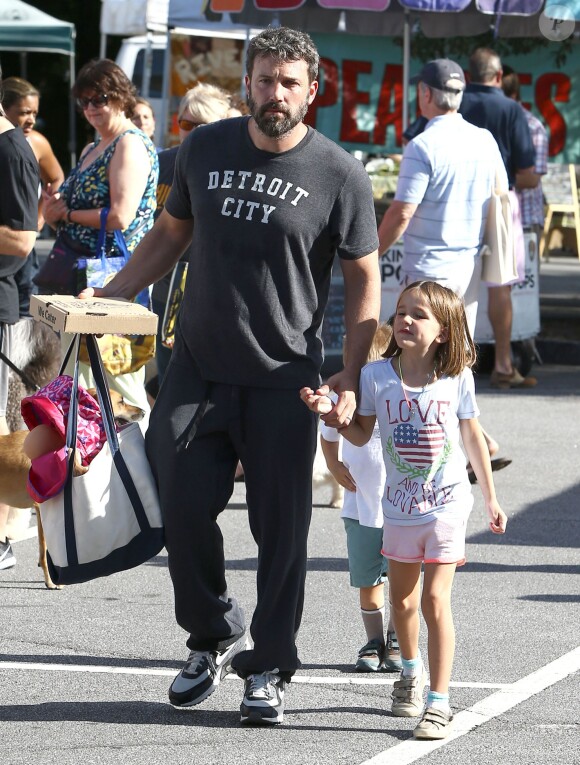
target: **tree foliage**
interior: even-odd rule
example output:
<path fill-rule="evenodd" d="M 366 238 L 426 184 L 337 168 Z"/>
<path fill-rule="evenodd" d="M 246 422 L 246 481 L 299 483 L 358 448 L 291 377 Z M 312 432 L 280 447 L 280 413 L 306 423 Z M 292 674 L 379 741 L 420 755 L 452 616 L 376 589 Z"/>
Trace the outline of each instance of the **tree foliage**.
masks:
<path fill-rule="evenodd" d="M 470 37 L 431 38 L 426 36 L 420 31 L 415 32 L 411 39 L 411 56 L 423 62 L 442 57 L 464 59 L 468 58 L 474 49 L 480 47 L 488 47 L 496 51 L 502 60 L 508 60 L 511 56 L 524 55 L 537 52 L 541 55 L 552 60 L 556 67 L 560 68 L 564 65 L 573 45 L 573 38 L 556 43 L 550 41 L 543 37 L 531 38 L 494 38 L 492 29 L 486 33 Z"/>

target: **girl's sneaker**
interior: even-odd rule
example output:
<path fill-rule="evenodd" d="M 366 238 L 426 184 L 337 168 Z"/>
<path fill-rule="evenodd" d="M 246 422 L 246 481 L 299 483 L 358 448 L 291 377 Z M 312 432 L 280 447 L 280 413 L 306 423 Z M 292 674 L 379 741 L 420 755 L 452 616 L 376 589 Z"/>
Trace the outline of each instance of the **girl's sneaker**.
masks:
<path fill-rule="evenodd" d="M 401 675 L 400 679 L 395 681 L 392 696 L 392 702 L 391 711 L 394 716 L 403 717 L 419 717 L 423 709 L 423 693 L 427 681 L 427 677 L 424 666 L 422 667 L 419 675 L 413 677 Z"/>
<path fill-rule="evenodd" d="M 421 720 L 415 728 L 413 732 L 414 738 L 425 740 L 438 740 L 446 738 L 449 735 L 453 718 L 452 714 L 432 707 L 427 707 L 424 712 Z"/>
<path fill-rule="evenodd" d="M 377 672 L 381 669 L 385 648 L 384 643 L 378 639 L 373 639 L 363 646 L 358 653 L 358 658 L 355 667 L 355 671 L 362 672 Z"/>
<path fill-rule="evenodd" d="M 383 667 L 386 672 L 400 672 L 402 669 L 402 665 L 400 651 L 398 641 L 395 632 L 388 631 L 383 662 Z"/>

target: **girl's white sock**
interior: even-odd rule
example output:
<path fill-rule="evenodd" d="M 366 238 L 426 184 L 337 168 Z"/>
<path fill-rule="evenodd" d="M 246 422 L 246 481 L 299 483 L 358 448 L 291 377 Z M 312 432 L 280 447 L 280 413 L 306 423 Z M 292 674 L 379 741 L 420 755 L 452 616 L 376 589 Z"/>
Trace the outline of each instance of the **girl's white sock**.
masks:
<path fill-rule="evenodd" d="M 427 695 L 426 708 L 431 707 L 447 714 L 450 714 L 449 694 L 444 694 L 432 691 L 429 691 Z"/>
<path fill-rule="evenodd" d="M 417 657 L 409 660 L 402 657 L 401 656 L 402 666 L 403 667 L 402 672 L 403 676 L 408 677 L 415 677 L 420 675 L 422 671 L 423 664 L 420 652 Z"/>

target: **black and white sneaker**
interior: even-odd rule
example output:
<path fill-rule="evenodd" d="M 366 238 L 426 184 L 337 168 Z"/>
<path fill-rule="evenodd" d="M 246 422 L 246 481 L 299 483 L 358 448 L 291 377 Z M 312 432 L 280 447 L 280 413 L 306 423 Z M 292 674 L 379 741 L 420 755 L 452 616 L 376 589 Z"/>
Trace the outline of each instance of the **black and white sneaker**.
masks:
<path fill-rule="evenodd" d="M 285 681 L 278 675 L 278 669 L 257 674 L 250 674 L 245 681 L 245 694 L 240 708 L 241 714 L 241 723 L 249 725 L 273 725 L 282 723 L 284 712 L 284 699 Z"/>
<path fill-rule="evenodd" d="M 176 677 L 170 687 L 168 692 L 170 703 L 177 707 L 189 707 L 199 704 L 207 698 L 215 691 L 223 677 L 232 672 L 231 664 L 235 655 L 247 648 L 246 636 L 244 634 L 238 641 L 221 652 L 215 651 L 202 651 L 192 650 L 182 670 Z"/>
<path fill-rule="evenodd" d="M 16 559 L 13 553 L 12 548 L 9 541 L 7 540 L 4 542 L 0 542 L 0 570 L 7 569 L 13 567 L 16 563 Z"/>

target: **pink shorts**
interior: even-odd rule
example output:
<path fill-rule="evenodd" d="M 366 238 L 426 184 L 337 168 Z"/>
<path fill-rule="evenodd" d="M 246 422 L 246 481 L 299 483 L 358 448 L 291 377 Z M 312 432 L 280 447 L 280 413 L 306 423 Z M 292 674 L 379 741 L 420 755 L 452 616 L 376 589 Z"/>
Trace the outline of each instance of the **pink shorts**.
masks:
<path fill-rule="evenodd" d="M 465 543 L 467 516 L 447 518 L 436 517 L 431 521 L 423 524 L 406 526 L 390 524 L 385 520 L 383 536 L 383 555 L 387 558 L 406 563 L 432 563 L 449 564 L 454 563 L 459 566 L 465 564 Z"/>

